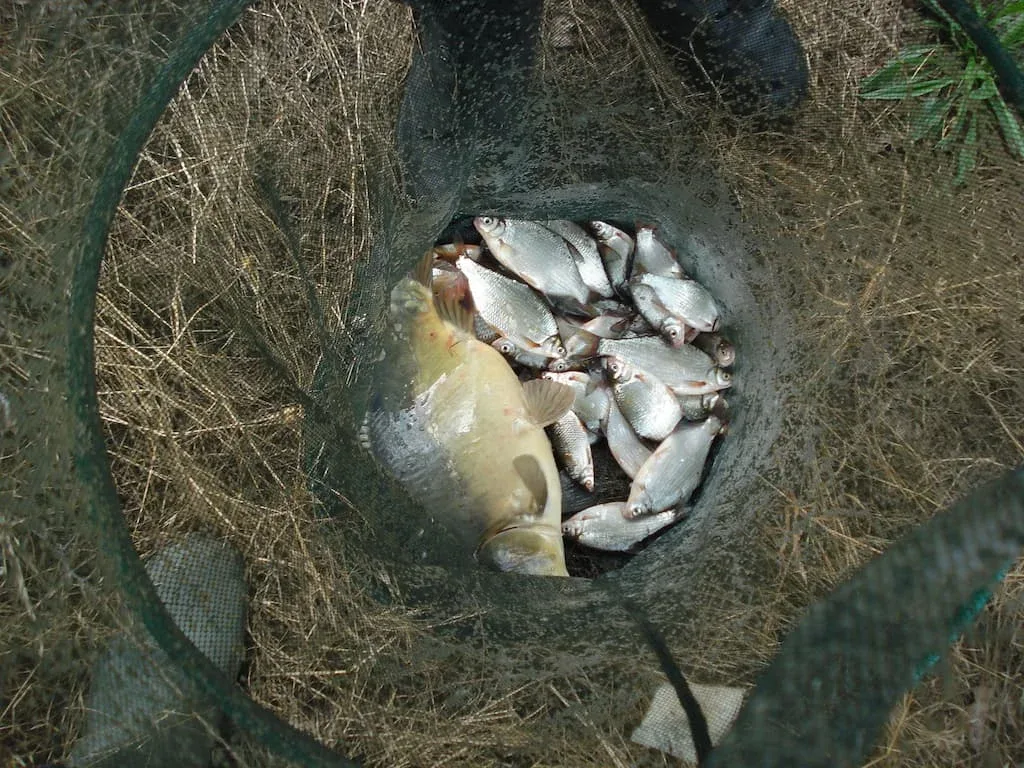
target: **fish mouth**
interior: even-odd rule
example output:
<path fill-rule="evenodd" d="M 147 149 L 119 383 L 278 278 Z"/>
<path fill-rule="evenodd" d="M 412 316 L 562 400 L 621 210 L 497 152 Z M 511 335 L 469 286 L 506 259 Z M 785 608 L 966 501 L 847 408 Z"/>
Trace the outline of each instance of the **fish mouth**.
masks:
<path fill-rule="evenodd" d="M 564 552 L 561 531 L 538 524 L 506 527 L 482 542 L 475 555 L 478 561 L 501 572 L 510 572 L 531 575 L 568 577 L 564 559 Z"/>

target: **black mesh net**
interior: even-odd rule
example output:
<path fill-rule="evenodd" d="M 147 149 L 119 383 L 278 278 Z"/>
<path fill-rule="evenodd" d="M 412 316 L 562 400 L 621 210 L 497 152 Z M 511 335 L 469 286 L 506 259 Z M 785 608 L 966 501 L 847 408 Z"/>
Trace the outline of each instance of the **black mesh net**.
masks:
<path fill-rule="evenodd" d="M 17 2 L 0 9 L 3 142 L 0 211 L 0 408 L 4 501 L 0 509 L 0 754 L 4 765 L 655 765 L 696 757 L 686 716 L 691 691 L 711 727 L 710 765 L 1015 765 L 1024 759 L 1024 638 L 1020 633 L 1024 512 L 1022 499 L 1024 262 L 1021 82 L 1024 12 L 1019 3 L 757 3 L 733 1 L 265 2 Z M 360 444 L 360 428 L 380 389 L 403 386 L 387 356 L 390 291 L 433 245 L 469 235 L 479 214 L 530 220 L 653 222 L 688 274 L 713 292 L 735 352 L 727 434 L 720 440 L 687 516 L 637 551 L 614 555 L 569 548 L 569 579 L 494 572 L 452 556 L 422 507 L 426 491 L 395 482 Z"/>

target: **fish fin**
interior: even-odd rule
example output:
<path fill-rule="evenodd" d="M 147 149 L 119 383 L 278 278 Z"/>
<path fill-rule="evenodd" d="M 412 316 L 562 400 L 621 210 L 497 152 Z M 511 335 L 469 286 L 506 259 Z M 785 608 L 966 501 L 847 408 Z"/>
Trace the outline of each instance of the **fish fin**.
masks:
<path fill-rule="evenodd" d="M 426 251 L 426 253 L 417 264 L 413 272 L 413 279 L 428 288 L 432 288 L 432 273 L 435 256 L 433 249 Z"/>
<path fill-rule="evenodd" d="M 523 383 L 523 393 L 528 415 L 538 426 L 545 427 L 555 422 L 569 410 L 575 398 L 574 390 L 570 387 L 557 382 L 544 379 L 535 379 Z"/>
<path fill-rule="evenodd" d="M 475 336 L 475 328 L 473 318 L 473 311 L 465 306 L 461 300 L 466 297 L 456 296 L 453 291 L 445 294 L 435 297 L 435 306 L 438 314 L 441 319 L 470 334 Z"/>
<path fill-rule="evenodd" d="M 559 297 L 555 302 L 557 306 L 567 313 L 573 315 L 586 317 L 590 319 L 596 318 L 601 314 L 601 310 L 590 303 L 584 303 L 573 297 Z"/>
<path fill-rule="evenodd" d="M 546 507 L 548 492 L 547 483 L 539 463 L 533 455 L 523 454 L 514 458 L 513 463 L 516 471 L 535 500 L 537 505 L 536 510 L 539 515 Z"/>

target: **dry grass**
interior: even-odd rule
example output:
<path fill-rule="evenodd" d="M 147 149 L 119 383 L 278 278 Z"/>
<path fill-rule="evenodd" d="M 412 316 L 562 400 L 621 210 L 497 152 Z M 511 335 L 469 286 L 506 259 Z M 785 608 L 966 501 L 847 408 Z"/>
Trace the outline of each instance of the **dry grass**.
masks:
<path fill-rule="evenodd" d="M 115 221 L 97 308 L 97 359 L 101 406 L 118 489 L 139 550 L 146 554 L 185 530 L 205 530 L 222 536 L 244 552 L 251 594 L 249 692 L 287 720 L 378 765 L 662 765 L 662 758 L 627 742 L 645 702 L 629 676 L 568 677 L 504 685 L 489 674 L 487 649 L 458 651 L 430 639 L 431 627 L 399 607 L 388 608 L 357 589 L 352 574 L 366 564 L 349 560 L 335 541 L 367 533 L 358 513 L 339 527 L 316 517 L 303 468 L 302 416 L 287 385 L 252 349 L 240 318 L 254 327 L 303 388 L 311 383 L 320 348 L 299 268 L 253 179 L 264 168 L 277 179 L 329 327 L 340 331 L 352 266 L 372 242 L 367 183 L 389 132 L 411 45 L 409 18 L 396 4 L 298 3 L 260 3 L 196 70 L 147 145 Z M 813 97 L 792 131 L 751 134 L 680 83 L 631 8 L 567 0 L 549 4 L 546 21 L 570 36 L 571 50 L 543 48 L 544 72 L 566 84 L 646 70 L 659 136 L 696 122 L 748 217 L 770 238 L 789 238 L 807 255 L 792 264 L 789 277 L 801 346 L 802 385 L 788 415 L 791 449 L 772 478 L 778 504 L 763 511 L 765 560 L 776 566 L 758 592 L 765 604 L 760 631 L 740 643 L 748 657 L 770 657 L 778 632 L 855 568 L 970 487 L 1022 461 L 1024 364 L 1018 341 L 1024 337 L 1024 236 L 1017 215 L 1024 176 L 992 145 L 982 154 L 982 169 L 962 191 L 949 190 L 949 162 L 903 142 L 904 115 L 856 98 L 857 82 L 914 34 L 913 15 L 898 2 L 786 4 L 808 49 Z M 95 158 L 82 157 L 83 130 L 102 146 L 107 139 L 87 94 L 66 87 L 81 67 L 108 67 L 110 52 L 84 51 L 64 40 L 61 57 L 44 58 L 40 18 L 22 16 L 16 57 L 3 61 L 0 118 L 13 177 L 0 205 L 0 226 L 11 264 L 0 263 L 0 279 L 19 299 L 0 330 L 0 390 L 11 397 L 17 424 L 4 433 L 4 477 L 13 503 L 0 521 L 4 587 L 0 594 L 0 644 L 13 650 L 0 665 L 0 740 L 17 762 L 59 757 L 79 727 L 87 661 L 118 619 L 93 570 L 93 551 L 70 519 L 78 501 L 65 459 L 70 439 L 59 418 L 42 414 L 61 390 L 61 339 L 39 328 L 64 284 L 61 221 L 75 221 Z M 871 765 L 1001 764 L 1024 759 L 1024 638 L 1020 632 L 1024 569 L 1020 563 L 939 671 L 901 704 Z M 99 37 L 103 24 L 79 10 L 71 27 Z M 587 719 L 585 703 L 614 701 L 606 721 Z M 263 764 L 258 749 L 234 746 L 241 760 Z M 719 669 L 748 667 L 738 659 L 715 659 Z"/>

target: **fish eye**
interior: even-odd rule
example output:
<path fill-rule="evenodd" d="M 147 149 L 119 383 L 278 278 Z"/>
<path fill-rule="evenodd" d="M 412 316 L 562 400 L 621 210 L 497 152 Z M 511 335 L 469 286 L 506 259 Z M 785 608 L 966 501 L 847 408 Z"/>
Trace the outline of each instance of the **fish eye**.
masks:
<path fill-rule="evenodd" d="M 727 371 L 719 371 L 719 380 L 726 383 L 731 382 L 732 378 L 731 374 Z"/>
<path fill-rule="evenodd" d="M 504 340 L 499 343 L 498 347 L 499 351 L 506 355 L 510 354 L 515 350 L 513 345 L 510 341 Z"/>

